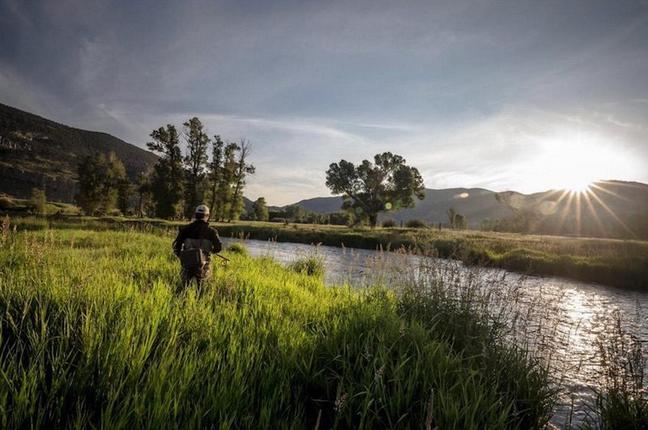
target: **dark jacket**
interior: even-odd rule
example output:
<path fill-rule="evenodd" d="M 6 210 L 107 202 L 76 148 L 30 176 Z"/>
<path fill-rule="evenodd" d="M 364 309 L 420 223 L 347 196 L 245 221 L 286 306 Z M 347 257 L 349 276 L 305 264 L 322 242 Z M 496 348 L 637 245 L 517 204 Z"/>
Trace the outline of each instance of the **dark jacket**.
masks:
<path fill-rule="evenodd" d="M 209 226 L 208 222 L 201 220 L 196 220 L 185 226 L 180 228 L 178 235 L 173 243 L 173 250 L 176 255 L 180 255 L 184 241 L 187 239 L 205 239 L 210 241 L 212 246 L 211 252 L 216 253 L 220 252 L 222 248 L 222 244 L 218 235 L 217 231 Z"/>

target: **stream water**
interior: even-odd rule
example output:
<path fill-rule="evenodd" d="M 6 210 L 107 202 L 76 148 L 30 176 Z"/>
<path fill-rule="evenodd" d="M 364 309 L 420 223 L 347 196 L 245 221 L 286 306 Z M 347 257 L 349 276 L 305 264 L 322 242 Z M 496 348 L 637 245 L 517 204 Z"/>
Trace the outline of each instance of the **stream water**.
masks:
<path fill-rule="evenodd" d="M 614 312 L 618 311 L 623 318 L 624 326 L 642 340 L 648 340 L 648 293 L 629 291 L 600 285 L 550 277 L 530 277 L 495 269 L 465 267 L 460 263 L 426 257 L 368 250 L 249 240 L 243 240 L 252 256 L 269 256 L 282 263 L 288 263 L 298 258 L 315 255 L 325 263 L 325 281 L 332 285 L 346 282 L 359 287 L 370 284 L 387 269 L 410 267 L 416 270 L 427 259 L 440 266 L 452 265 L 454 273 L 464 277 L 477 278 L 486 285 L 490 283 L 504 284 L 520 292 L 521 299 L 515 302 L 521 313 L 528 314 L 528 307 L 534 307 L 538 310 L 530 320 L 533 325 L 543 328 L 535 341 L 543 346 L 545 356 L 549 356 L 554 379 L 561 388 L 560 400 L 551 423 L 563 428 L 571 415 L 572 425 L 581 422 L 587 413 L 586 405 L 594 399 L 594 390 L 600 386 L 601 377 L 597 339 L 609 329 Z M 241 240 L 224 239 L 225 244 Z"/>

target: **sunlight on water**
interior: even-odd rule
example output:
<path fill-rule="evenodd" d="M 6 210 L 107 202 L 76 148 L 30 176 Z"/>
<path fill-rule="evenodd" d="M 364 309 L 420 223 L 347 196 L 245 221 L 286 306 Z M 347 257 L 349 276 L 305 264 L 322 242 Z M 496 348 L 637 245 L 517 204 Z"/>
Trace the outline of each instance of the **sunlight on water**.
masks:
<path fill-rule="evenodd" d="M 599 385 L 601 371 L 597 353 L 597 339 L 608 323 L 613 312 L 617 309 L 630 320 L 635 321 L 635 330 L 644 339 L 648 340 L 648 294 L 563 279 L 547 277 L 527 277 L 497 269 L 468 268 L 457 262 L 415 256 L 364 250 L 247 240 L 245 244 L 253 256 L 270 256 L 281 262 L 288 263 L 300 257 L 316 255 L 325 262 L 325 281 L 331 285 L 346 282 L 357 285 L 379 282 L 390 285 L 389 273 L 399 272 L 400 276 L 417 277 L 421 261 L 432 261 L 438 268 L 439 276 L 443 276 L 443 268 L 449 266 L 460 271 L 467 280 L 477 276 L 485 288 L 493 288 L 506 284 L 519 290 L 521 295 L 515 305 L 520 313 L 529 315 L 522 328 L 525 334 L 535 336 L 531 346 L 539 355 L 549 358 L 553 377 L 563 389 L 552 423 L 560 427 L 566 423 L 574 404 L 572 425 L 584 420 L 586 404 L 594 399 L 594 391 Z"/>

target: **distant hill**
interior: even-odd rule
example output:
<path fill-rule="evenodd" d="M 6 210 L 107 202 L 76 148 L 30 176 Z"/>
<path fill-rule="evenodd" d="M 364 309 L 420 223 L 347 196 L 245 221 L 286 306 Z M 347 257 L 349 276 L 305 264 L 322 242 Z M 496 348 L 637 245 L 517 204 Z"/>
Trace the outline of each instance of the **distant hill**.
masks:
<path fill-rule="evenodd" d="M 320 197 L 302 200 L 293 204 L 303 208 L 309 211 L 317 213 L 330 213 L 335 212 L 340 210 L 342 205 L 343 199 L 339 196 L 334 196 L 332 197 Z"/>
<path fill-rule="evenodd" d="M 113 150 L 123 162 L 130 179 L 135 179 L 138 173 L 149 169 L 158 160 L 156 155 L 106 133 L 76 129 L 0 103 L 0 190 L 20 198 L 29 197 L 33 187 L 45 188 L 49 200 L 72 202 L 77 190 L 76 166 L 83 157 L 98 152 L 106 153 Z"/>
<path fill-rule="evenodd" d="M 416 201 L 416 207 L 381 214 L 378 220 L 393 219 L 399 222 L 418 218 L 430 224 L 448 224 L 447 210 L 452 207 L 459 213 L 467 217 L 469 225 L 474 228 L 485 222 L 491 222 L 491 228 L 525 227 L 520 230 L 544 234 L 579 235 L 605 237 L 648 238 L 648 184 L 611 180 L 596 182 L 586 193 L 573 193 L 563 190 L 551 190 L 527 195 L 513 191 L 498 193 L 487 189 L 473 188 L 425 189 L 425 200 Z M 339 210 L 342 203 L 341 196 L 315 198 L 294 203 L 316 213 L 329 213 Z M 494 223 L 503 219 L 512 221 L 507 225 Z"/>
<path fill-rule="evenodd" d="M 570 193 L 563 190 L 553 190 L 527 195 L 514 192 L 500 193 L 500 198 L 517 211 L 532 214 L 534 218 L 531 223 L 532 231 L 545 234 L 568 234 L 605 237 L 648 238 L 648 185 L 643 183 L 610 180 L 594 183 L 585 193 Z"/>
<path fill-rule="evenodd" d="M 488 219 L 497 219 L 513 215 L 513 211 L 505 204 L 498 201 L 495 197 L 496 193 L 489 190 L 478 188 L 452 188 L 448 189 L 425 189 L 425 200 L 416 202 L 416 207 L 382 214 L 379 219 L 393 219 L 398 222 L 413 219 L 424 220 L 429 223 L 446 223 L 448 219 L 446 212 L 451 207 L 468 218 L 470 225 L 477 226 L 482 221 Z M 328 213 L 340 210 L 342 199 L 339 195 L 332 197 L 322 197 L 299 201 L 295 204 L 313 212 L 322 213 Z"/>

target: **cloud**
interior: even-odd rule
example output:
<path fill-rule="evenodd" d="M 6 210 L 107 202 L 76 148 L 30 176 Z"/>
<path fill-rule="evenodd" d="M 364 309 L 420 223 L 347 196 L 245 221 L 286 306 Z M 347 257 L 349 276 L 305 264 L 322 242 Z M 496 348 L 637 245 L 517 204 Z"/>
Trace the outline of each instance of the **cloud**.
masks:
<path fill-rule="evenodd" d="M 428 187 L 473 186 L 535 190 L 533 157 L 543 157 L 555 141 L 585 134 L 597 145 L 622 155 L 627 167 L 610 170 L 621 179 L 648 181 L 647 150 L 648 86 L 648 9 L 639 3 L 587 0 L 568 2 L 513 2 L 415 1 L 301 2 L 289 0 L 266 2 L 193 0 L 186 2 L 76 0 L 34 3 L 4 0 L 0 4 L 0 100 L 74 126 L 105 131 L 143 147 L 151 130 L 167 123 L 179 125 L 194 114 L 202 118 L 210 132 L 232 140 L 245 137 L 252 141 L 258 173 L 249 181 L 249 193 L 267 196 L 269 203 L 284 203 L 328 193 L 322 179 L 328 164 L 343 158 L 356 162 L 386 149 L 403 155 L 424 174 Z"/>

